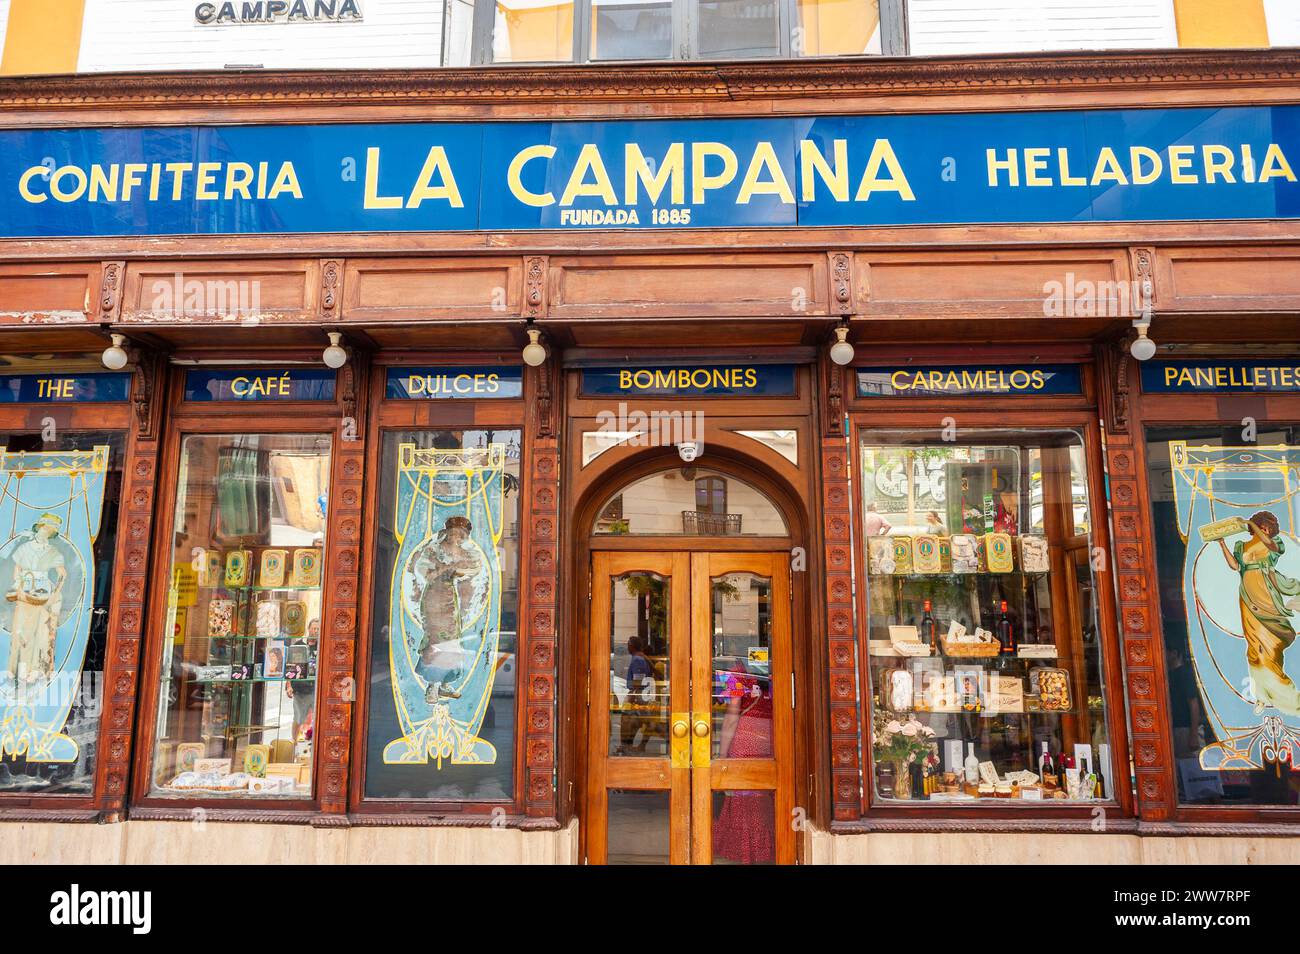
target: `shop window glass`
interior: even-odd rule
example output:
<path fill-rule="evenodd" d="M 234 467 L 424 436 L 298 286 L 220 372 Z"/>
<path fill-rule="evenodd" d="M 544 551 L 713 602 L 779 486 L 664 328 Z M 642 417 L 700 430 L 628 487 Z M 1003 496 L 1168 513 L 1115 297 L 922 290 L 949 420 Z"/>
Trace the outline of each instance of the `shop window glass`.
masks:
<path fill-rule="evenodd" d="M 573 59 L 574 3 L 570 0 L 496 0 L 493 36 L 493 61 L 497 63 L 567 62 Z"/>
<path fill-rule="evenodd" d="M 871 746 L 877 800 L 956 804 L 1095 801 L 1112 797 L 1116 781 L 1108 741 L 1090 511 L 1081 437 L 1070 431 L 992 431 L 956 444 L 926 435 L 867 431 L 860 447 L 867 582 L 867 624 L 873 719 Z"/>
<path fill-rule="evenodd" d="M 689 466 L 659 472 L 640 479 L 623 488 L 606 502 L 594 529 L 596 535 L 771 536 L 785 536 L 788 532 L 784 519 L 766 495 L 747 483 L 705 469 Z M 618 518 L 608 517 L 616 505 Z"/>
<path fill-rule="evenodd" d="M 713 59 L 776 57 L 780 55 L 779 15 L 780 3 L 776 0 L 697 0 L 696 11 L 698 22 L 698 49 L 700 58 Z"/>
<path fill-rule="evenodd" d="M 809 56 L 825 56 L 881 53 L 879 0 L 796 0 L 798 23 L 791 48 L 796 55 Z"/>
<path fill-rule="evenodd" d="M 384 433 L 373 579 L 374 597 L 364 794 L 372 799 L 508 800 L 514 796 L 515 725 L 518 630 L 520 432 L 516 430 L 417 431 Z"/>
<path fill-rule="evenodd" d="M 673 21 L 671 0 L 591 0 L 591 60 L 651 60 L 672 58 Z"/>
<path fill-rule="evenodd" d="M 153 766 L 153 794 L 186 797 L 311 797 L 323 561 L 326 536 L 331 444 L 328 435 L 300 434 L 189 435 L 182 440 L 168 596 L 168 622 L 162 658 L 158 727 Z"/>
<path fill-rule="evenodd" d="M 93 791 L 99 729 L 104 697 L 103 680 L 119 500 L 121 496 L 123 439 L 118 432 L 61 432 L 48 442 L 38 432 L 0 434 L 0 587 L 5 594 L 0 606 L 0 793 L 90 795 Z"/>
<path fill-rule="evenodd" d="M 1192 805 L 1297 805 L 1300 795 L 1300 688 L 1300 666 L 1291 647 L 1300 628 L 1300 425 L 1259 425 L 1255 442 L 1244 442 L 1239 422 L 1230 426 L 1153 428 L 1147 430 L 1147 457 L 1173 745 L 1180 803 Z"/>

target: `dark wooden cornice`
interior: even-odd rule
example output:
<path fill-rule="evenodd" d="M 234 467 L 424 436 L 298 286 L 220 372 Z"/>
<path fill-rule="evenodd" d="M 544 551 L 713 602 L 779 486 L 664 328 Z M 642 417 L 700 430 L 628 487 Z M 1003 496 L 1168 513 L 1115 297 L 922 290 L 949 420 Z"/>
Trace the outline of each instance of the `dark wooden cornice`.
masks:
<path fill-rule="evenodd" d="M 852 96 L 936 95 L 981 92 L 1210 89 L 1300 84 L 1300 52 L 1293 49 L 1178 50 L 923 58 L 855 58 L 729 63 L 693 63 L 338 71 L 219 71 L 151 73 L 110 73 L 0 78 L 0 111 L 209 107 L 345 104 L 349 106 L 704 101 Z"/>

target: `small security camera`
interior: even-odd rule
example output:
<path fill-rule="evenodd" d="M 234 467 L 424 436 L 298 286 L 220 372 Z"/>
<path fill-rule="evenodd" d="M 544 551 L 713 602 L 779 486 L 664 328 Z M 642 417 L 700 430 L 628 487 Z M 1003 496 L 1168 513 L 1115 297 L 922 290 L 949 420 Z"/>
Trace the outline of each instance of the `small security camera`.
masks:
<path fill-rule="evenodd" d="M 680 458 L 685 462 L 689 463 L 694 461 L 702 452 L 702 447 L 700 443 L 692 441 L 690 442 L 682 442 L 677 445 Z"/>

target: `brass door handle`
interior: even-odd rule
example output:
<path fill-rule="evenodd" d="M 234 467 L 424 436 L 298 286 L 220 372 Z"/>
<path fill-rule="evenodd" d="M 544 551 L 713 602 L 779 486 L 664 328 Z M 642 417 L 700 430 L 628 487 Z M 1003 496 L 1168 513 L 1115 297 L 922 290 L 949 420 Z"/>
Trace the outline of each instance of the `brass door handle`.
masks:
<path fill-rule="evenodd" d="M 708 737 L 710 730 L 709 722 L 703 720 L 695 721 L 694 728 L 694 732 L 697 737 L 702 739 Z"/>
<path fill-rule="evenodd" d="M 680 720 L 673 723 L 672 728 L 672 733 L 674 738 L 681 739 L 685 738 L 688 734 L 689 729 L 688 724 L 685 720 Z"/>

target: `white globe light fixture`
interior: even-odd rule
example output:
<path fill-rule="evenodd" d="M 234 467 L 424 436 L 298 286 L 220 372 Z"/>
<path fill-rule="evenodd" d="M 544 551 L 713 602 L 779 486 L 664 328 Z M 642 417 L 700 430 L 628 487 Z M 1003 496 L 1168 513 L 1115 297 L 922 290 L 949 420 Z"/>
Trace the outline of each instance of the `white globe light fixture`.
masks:
<path fill-rule="evenodd" d="M 339 332 L 327 332 L 330 343 L 324 350 L 322 354 L 322 359 L 325 365 L 332 369 L 338 369 L 346 364 L 348 357 L 347 352 L 341 343 L 343 335 Z"/>
<path fill-rule="evenodd" d="M 102 364 L 111 371 L 120 371 L 125 367 L 128 361 L 128 355 L 123 346 L 126 340 L 125 336 L 114 333 L 110 335 L 112 344 L 102 352 Z"/>
<path fill-rule="evenodd" d="M 522 359 L 529 367 L 536 367 L 542 365 L 547 359 L 546 347 L 540 342 L 541 331 L 532 327 L 525 329 L 529 337 L 529 342 L 522 350 Z"/>
<path fill-rule="evenodd" d="M 843 366 L 849 364 L 854 360 L 855 354 L 854 346 L 847 341 L 849 330 L 847 323 L 842 323 L 834 329 L 836 340 L 831 346 L 829 350 L 830 359 L 837 365 Z"/>
<path fill-rule="evenodd" d="M 1149 317 L 1134 320 L 1133 325 L 1139 336 L 1133 340 L 1130 346 L 1130 352 L 1137 361 L 1148 361 L 1156 354 L 1157 346 L 1155 342 L 1147 336 L 1151 321 Z"/>

